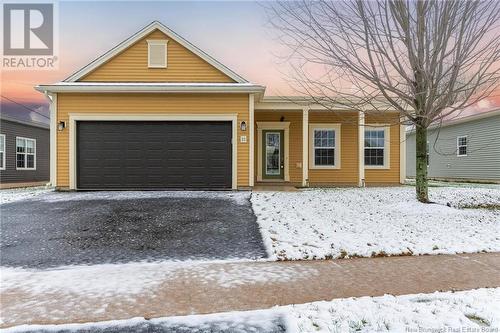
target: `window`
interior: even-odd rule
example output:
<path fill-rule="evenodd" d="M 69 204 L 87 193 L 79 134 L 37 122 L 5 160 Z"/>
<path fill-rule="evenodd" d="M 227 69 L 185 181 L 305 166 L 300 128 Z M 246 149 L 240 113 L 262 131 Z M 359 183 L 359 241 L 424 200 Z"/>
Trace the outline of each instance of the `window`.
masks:
<path fill-rule="evenodd" d="M 32 170 L 36 169 L 36 140 L 27 138 L 16 137 L 16 169 L 30 169 Z"/>
<path fill-rule="evenodd" d="M 389 148 L 388 145 L 386 148 L 386 142 L 389 142 L 389 127 L 380 127 L 378 128 L 373 128 L 365 129 L 364 148 L 364 162 L 366 167 L 371 168 L 389 168 L 389 156 L 388 152 Z"/>
<path fill-rule="evenodd" d="M 319 166 L 335 166 L 335 131 L 326 129 L 319 129 L 314 131 L 314 165 Z"/>
<path fill-rule="evenodd" d="M 458 137 L 457 138 L 457 156 L 467 156 L 467 136 L 460 136 Z"/>
<path fill-rule="evenodd" d="M 336 124 L 310 124 L 310 167 L 313 168 L 323 169 L 330 168 L 340 168 L 339 151 L 340 125 Z"/>
<path fill-rule="evenodd" d="M 167 40 L 148 40 L 148 67 L 153 68 L 167 68 Z"/>
<path fill-rule="evenodd" d="M 4 134 L 0 134 L 0 170 L 5 170 L 6 161 L 5 142 L 5 136 Z"/>

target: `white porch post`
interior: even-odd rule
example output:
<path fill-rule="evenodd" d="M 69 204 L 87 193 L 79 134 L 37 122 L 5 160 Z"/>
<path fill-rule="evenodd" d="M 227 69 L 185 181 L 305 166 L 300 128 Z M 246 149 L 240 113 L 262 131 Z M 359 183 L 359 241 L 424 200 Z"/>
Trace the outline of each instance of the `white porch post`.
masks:
<path fill-rule="evenodd" d="M 309 139 L 308 141 L 309 135 L 308 131 L 309 125 L 309 106 L 303 108 L 303 119 L 302 117 L 303 127 L 302 133 L 303 137 L 303 146 L 302 169 L 303 172 L 302 177 L 302 186 L 304 187 L 308 186 L 309 181 L 308 177 L 309 159 Z"/>
<path fill-rule="evenodd" d="M 404 185 L 406 178 L 406 127 L 404 124 L 405 117 L 401 117 L 400 132 L 400 183 Z"/>
<path fill-rule="evenodd" d="M 364 147 L 365 125 L 365 115 L 363 111 L 358 111 L 358 158 L 359 164 L 358 162 L 359 167 L 358 184 L 359 187 L 365 187 L 365 179 L 364 156 Z"/>

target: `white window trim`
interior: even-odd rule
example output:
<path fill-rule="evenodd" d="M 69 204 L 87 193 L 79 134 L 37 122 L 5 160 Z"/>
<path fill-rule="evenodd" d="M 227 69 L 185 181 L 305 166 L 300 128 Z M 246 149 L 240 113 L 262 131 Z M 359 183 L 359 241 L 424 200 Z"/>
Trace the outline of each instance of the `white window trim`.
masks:
<path fill-rule="evenodd" d="M 309 169 L 340 169 L 341 165 L 341 124 L 331 123 L 315 123 L 313 124 L 309 124 Z M 314 152 L 314 130 L 334 130 L 335 136 L 335 144 L 334 161 L 335 165 L 331 166 L 319 165 L 315 165 Z"/>
<path fill-rule="evenodd" d="M 3 140 L 3 152 L 2 163 L 2 167 L 0 167 L 0 170 L 6 170 L 6 135 L 4 134 L 0 134 L 0 138 L 4 139 Z"/>
<path fill-rule="evenodd" d="M 365 165 L 365 169 L 390 169 L 390 125 L 386 124 L 365 124 L 364 131 L 369 130 L 384 130 L 384 165 L 377 166 Z M 363 139 L 363 163 L 365 156 L 365 151 L 366 147 Z M 365 136 L 363 131 L 363 137 Z"/>
<path fill-rule="evenodd" d="M 168 40 L 147 40 L 148 46 L 148 68 L 167 68 L 168 58 L 168 50 L 167 46 Z M 158 46 L 158 45 L 162 46 L 163 45 L 165 49 L 165 64 L 163 65 L 155 65 L 151 64 L 151 60 L 150 56 L 151 52 L 151 46 L 153 45 Z"/>
<path fill-rule="evenodd" d="M 467 152 L 466 154 L 460 154 L 460 147 L 465 147 L 466 149 L 466 153 L 468 150 L 468 136 L 466 135 L 462 135 L 464 136 L 457 136 L 456 143 L 457 157 L 465 157 L 467 156 Z M 465 138 L 466 140 L 466 144 L 464 145 L 460 145 L 459 142 L 461 138 Z"/>
<path fill-rule="evenodd" d="M 16 145 L 15 143 L 16 151 L 15 149 L 16 157 L 16 161 L 15 159 L 16 165 L 16 170 L 36 170 L 37 164 L 36 162 L 37 158 L 37 152 L 36 139 L 31 138 L 23 137 L 16 136 Z M 25 156 L 25 167 L 18 167 L 17 164 L 17 155 L 19 154 L 17 151 L 17 139 L 31 140 L 34 144 L 34 154 L 33 152 L 34 160 L 34 164 L 33 168 L 30 168 L 26 167 L 27 163 L 27 156 L 28 154 L 26 150 L 24 154 Z M 24 149 L 27 150 L 27 148 Z"/>

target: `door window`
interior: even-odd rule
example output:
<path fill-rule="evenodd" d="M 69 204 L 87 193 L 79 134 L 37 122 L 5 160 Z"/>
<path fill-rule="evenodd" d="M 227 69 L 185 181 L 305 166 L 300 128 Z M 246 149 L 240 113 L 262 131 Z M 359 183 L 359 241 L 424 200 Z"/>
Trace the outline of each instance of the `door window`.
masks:
<path fill-rule="evenodd" d="M 267 175 L 271 176 L 280 175 L 280 167 L 281 163 L 280 152 L 280 148 L 281 138 L 280 133 L 276 132 L 267 132 L 265 137 L 266 149 L 266 166 L 265 171 Z"/>

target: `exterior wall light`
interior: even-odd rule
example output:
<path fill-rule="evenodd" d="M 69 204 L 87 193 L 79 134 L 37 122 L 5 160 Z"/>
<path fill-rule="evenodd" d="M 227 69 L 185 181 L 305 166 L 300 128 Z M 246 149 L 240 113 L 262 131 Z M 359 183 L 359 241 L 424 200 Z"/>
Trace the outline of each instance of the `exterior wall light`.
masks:
<path fill-rule="evenodd" d="M 65 122 L 63 121 L 61 121 L 59 122 L 57 127 L 58 131 L 63 131 L 65 127 Z"/>
<path fill-rule="evenodd" d="M 245 121 L 243 121 L 240 123 L 240 127 L 241 131 L 246 131 L 247 129 L 247 125 Z"/>

